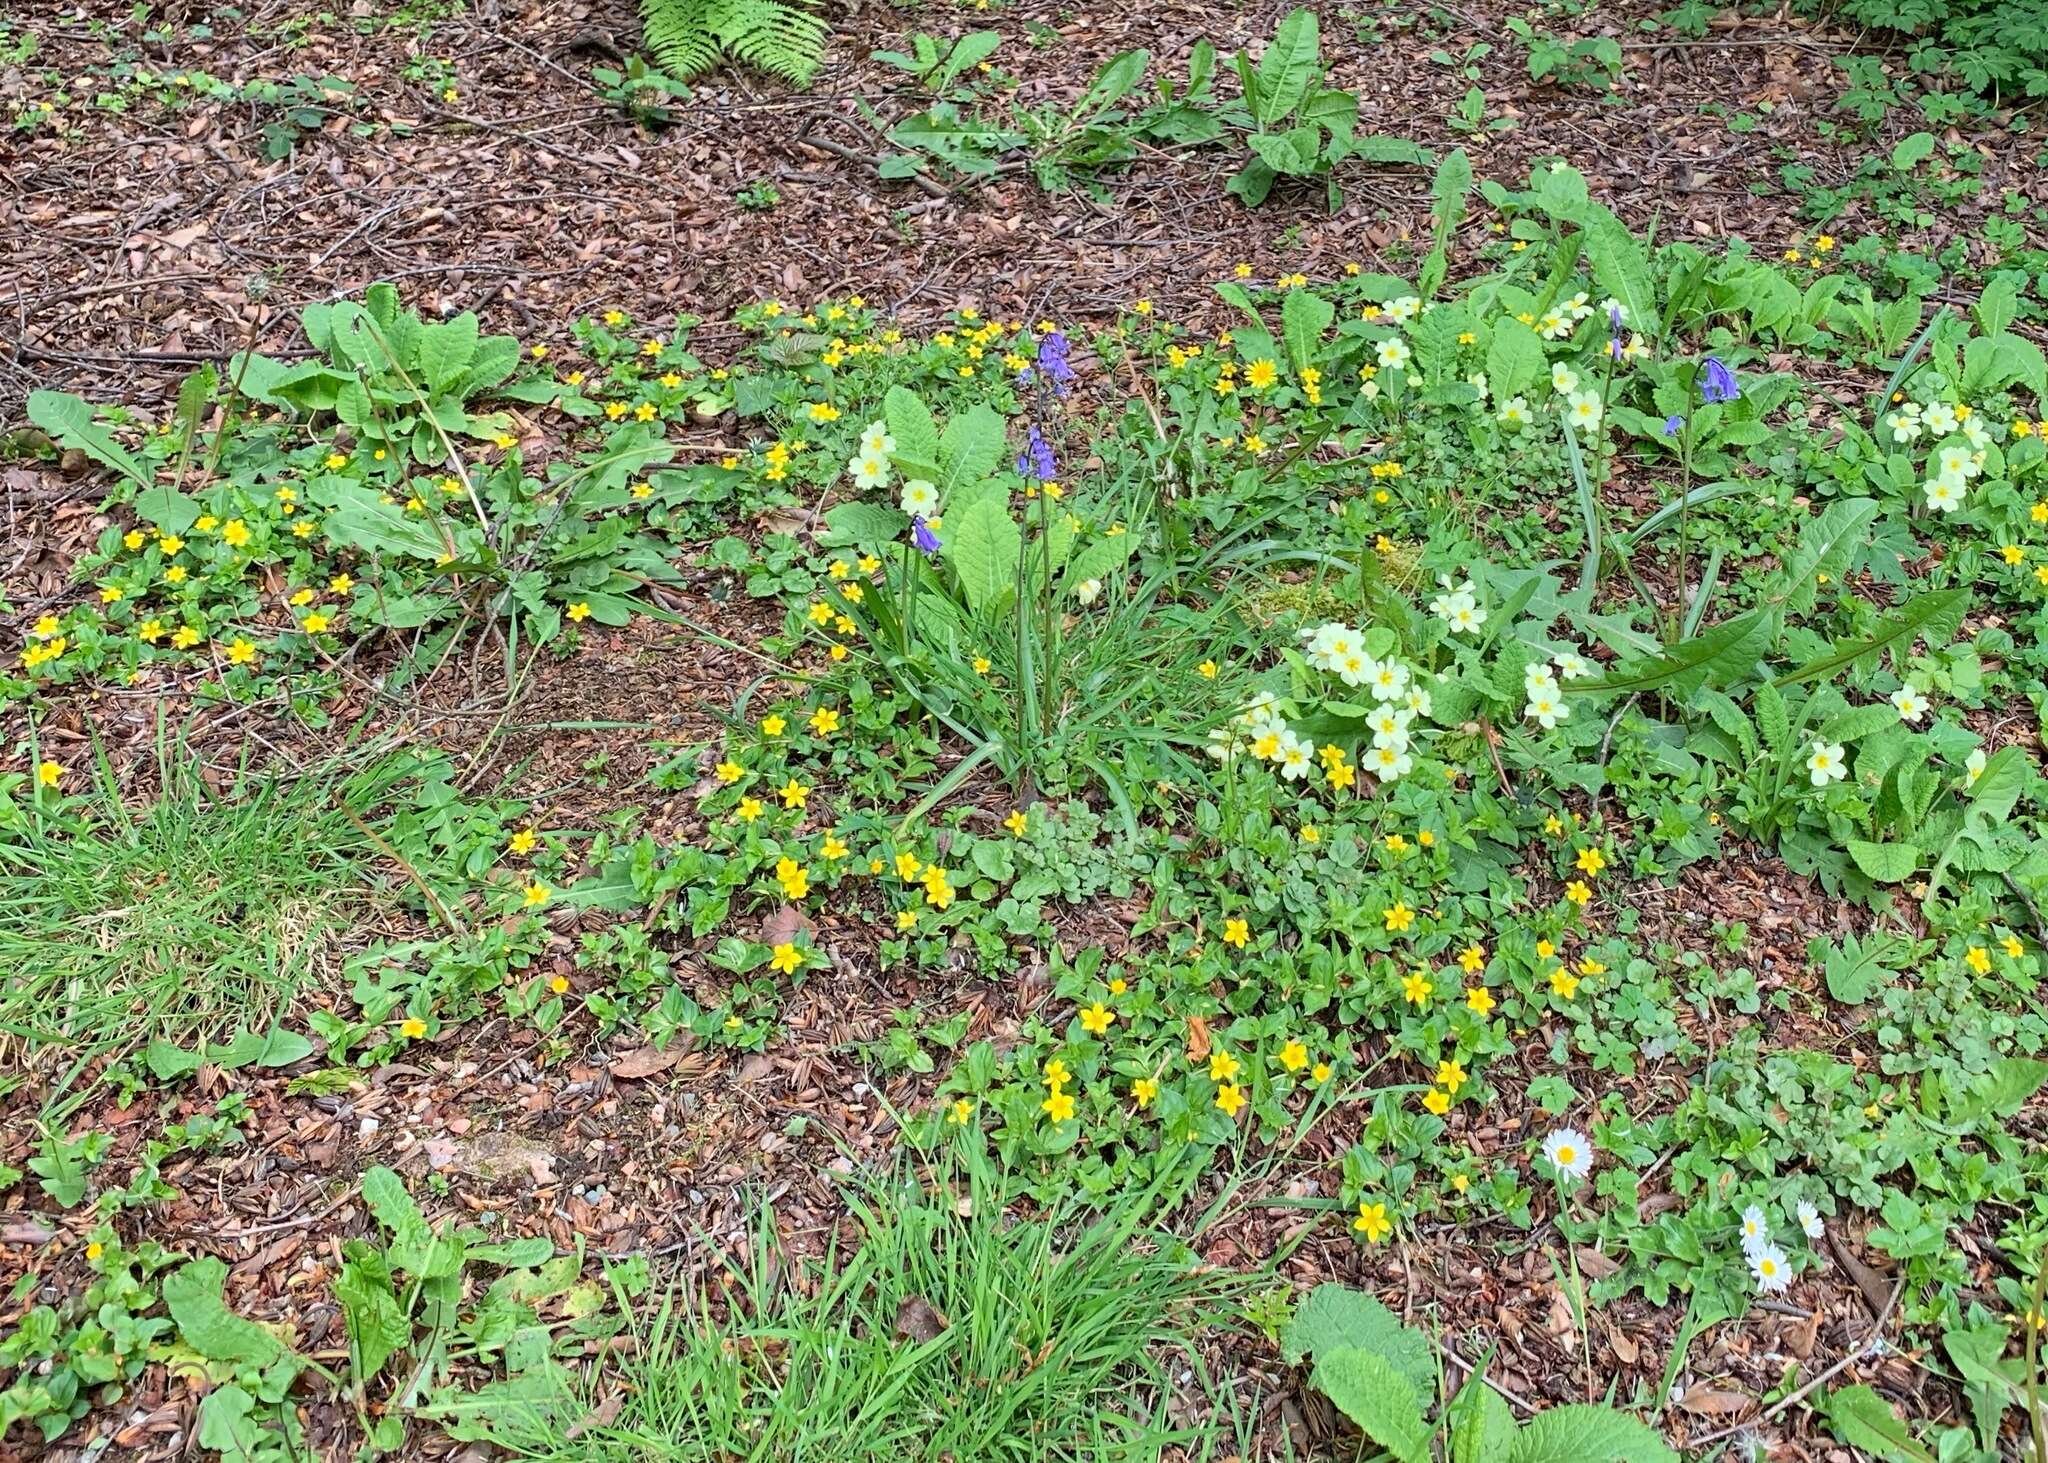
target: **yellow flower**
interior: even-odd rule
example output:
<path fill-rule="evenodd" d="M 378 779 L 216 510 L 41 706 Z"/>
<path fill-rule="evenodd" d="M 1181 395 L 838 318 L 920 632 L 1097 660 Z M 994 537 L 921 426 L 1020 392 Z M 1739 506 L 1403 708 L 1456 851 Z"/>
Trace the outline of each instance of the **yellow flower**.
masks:
<path fill-rule="evenodd" d="M 1988 951 L 1984 947 L 1973 945 L 1967 948 L 1965 959 L 1971 970 L 1978 974 L 1985 974 L 1990 971 L 1992 964 Z"/>
<path fill-rule="evenodd" d="M 1466 1003 L 1469 1009 L 1482 1017 L 1488 1015 L 1497 1003 L 1487 988 L 1481 986 L 1470 988 L 1466 991 Z"/>
<path fill-rule="evenodd" d="M 1197 667 L 1198 673 L 1206 679 L 1215 679 L 1220 671 L 1216 662 L 1212 660 L 1205 660 Z"/>
<path fill-rule="evenodd" d="M 424 1037 L 427 1033 L 428 1027 L 425 1021 L 416 1017 L 408 1017 L 401 1022 L 399 1029 L 401 1036 L 408 1039 L 418 1039 Z"/>
<path fill-rule="evenodd" d="M 1094 1035 L 1103 1035 L 1116 1020 L 1115 1014 L 1099 1001 L 1090 1006 L 1079 1011 L 1079 1021 L 1087 1032 Z"/>
<path fill-rule="evenodd" d="M 1546 817 L 1543 828 L 1547 835 L 1555 837 L 1563 832 L 1564 826 L 1554 813 Z"/>
<path fill-rule="evenodd" d="M 957 1126 L 963 1126 L 969 1121 L 973 1111 L 973 1103 L 967 1097 L 961 1097 L 951 1103 L 948 1110 L 950 1122 Z"/>
<path fill-rule="evenodd" d="M 1259 358 L 1250 362 L 1245 371 L 1246 382 L 1254 389 L 1263 390 L 1274 385 L 1278 377 L 1277 367 L 1271 359 Z"/>
<path fill-rule="evenodd" d="M 2015 936 L 2008 934 L 2002 942 L 2002 949 L 2009 958 L 2016 960 L 2022 958 L 2025 948 L 2022 942 Z"/>
<path fill-rule="evenodd" d="M 252 663 L 255 658 L 256 648 L 253 643 L 244 638 L 237 637 L 230 644 L 227 651 L 227 658 L 233 664 L 239 665 Z"/>
<path fill-rule="evenodd" d="M 46 760 L 37 765 L 37 780 L 40 785 L 48 787 L 56 787 L 62 778 L 64 769 L 56 761 Z"/>
<path fill-rule="evenodd" d="M 508 844 L 509 851 L 516 856 L 523 856 L 529 854 L 537 847 L 539 842 L 537 833 L 530 829 L 522 829 L 512 835 Z"/>
<path fill-rule="evenodd" d="M 1469 1075 L 1457 1059 L 1440 1059 L 1433 1081 L 1447 1092 L 1453 1094 L 1469 1079 Z"/>
<path fill-rule="evenodd" d="M 1327 1082 L 1333 1073 L 1333 1069 L 1329 1063 L 1319 1062 L 1311 1069 L 1311 1079 L 1319 1084 Z"/>
<path fill-rule="evenodd" d="M 523 891 L 523 902 L 526 907 L 534 907 L 544 904 L 549 898 L 552 891 L 542 884 L 536 882 L 525 887 Z"/>
<path fill-rule="evenodd" d="M 1222 938 L 1224 943 L 1240 949 L 1247 945 L 1249 935 L 1248 924 L 1244 919 L 1232 918 L 1226 920 L 1224 932 Z"/>
<path fill-rule="evenodd" d="M 570 604 L 567 609 L 567 616 L 570 621 L 579 623 L 590 616 L 591 611 L 588 603 L 579 601 Z"/>
<path fill-rule="evenodd" d="M 247 544 L 250 537 L 249 531 L 241 519 L 230 519 L 222 527 L 222 537 L 230 546 L 239 548 Z"/>
<path fill-rule="evenodd" d="M 1075 1113 L 1075 1102 L 1071 1095 L 1059 1090 L 1052 1090 L 1041 1104 L 1041 1110 L 1047 1114 L 1050 1121 L 1056 1124 L 1065 1122 L 1073 1118 Z"/>
<path fill-rule="evenodd" d="M 1112 997 L 1122 996 L 1128 989 L 1127 983 L 1121 976 L 1110 979 L 1107 988 Z"/>
<path fill-rule="evenodd" d="M 1003 821 L 1003 826 L 1016 837 L 1022 837 L 1028 830 L 1028 816 L 1021 810 L 1013 810 Z"/>
<path fill-rule="evenodd" d="M 896 927 L 899 932 L 905 932 L 915 927 L 918 915 L 914 909 L 906 909 L 898 912 L 896 916 Z"/>
<path fill-rule="evenodd" d="M 1224 1050 L 1218 1049 L 1211 1053 L 1208 1064 L 1208 1074 L 1211 1080 L 1220 1083 L 1228 1082 L 1234 1078 L 1241 1069 L 1241 1064 Z"/>
<path fill-rule="evenodd" d="M 796 781 L 792 776 L 778 792 L 786 808 L 805 808 L 810 788 Z"/>
<path fill-rule="evenodd" d="M 1578 851 L 1575 860 L 1575 866 L 1590 878 L 1598 875 L 1606 866 L 1604 855 L 1598 847 L 1589 847 Z"/>
<path fill-rule="evenodd" d="M 833 833 L 829 832 L 824 836 L 820 851 L 822 857 L 829 861 L 837 861 L 846 857 L 850 847 Z"/>
<path fill-rule="evenodd" d="M 807 722 L 818 736 L 826 736 L 837 730 L 840 722 L 840 715 L 836 709 L 821 706 L 814 711 Z"/>
<path fill-rule="evenodd" d="M 739 779 L 744 773 L 744 769 L 738 764 L 728 759 L 720 762 L 714 769 L 714 774 L 721 783 L 729 785 Z"/>
<path fill-rule="evenodd" d="M 306 616 L 302 623 L 305 630 L 309 633 L 319 633 L 326 630 L 331 623 L 329 615 L 319 612 L 315 612 Z"/>
<path fill-rule="evenodd" d="M 1131 1084 L 1131 1094 L 1138 1108 L 1144 1109 L 1155 1099 L 1158 1091 L 1158 1083 L 1152 1078 L 1138 1078 Z"/>
<path fill-rule="evenodd" d="M 782 736 L 787 724 L 783 716 L 772 714 L 760 720 L 760 729 L 765 736 L 772 738 Z"/>
<path fill-rule="evenodd" d="M 1459 952 L 1458 963 L 1466 973 L 1476 973 L 1482 969 L 1486 962 L 1486 952 L 1482 945 L 1476 942 Z"/>
<path fill-rule="evenodd" d="M 1569 1000 L 1574 998 L 1580 985 L 1580 979 L 1560 966 L 1551 971 L 1548 978 L 1552 991 L 1562 999 Z"/>
<path fill-rule="evenodd" d="M 140 550 L 146 541 L 145 535 L 139 530 L 131 530 L 123 535 L 122 541 L 125 547 L 132 552 Z"/>
<path fill-rule="evenodd" d="M 1451 1101 L 1450 1095 L 1440 1089 L 1433 1088 L 1422 1098 L 1422 1104 L 1426 1110 L 1434 1115 L 1441 1116 L 1447 1111 Z"/>
<path fill-rule="evenodd" d="M 761 801 L 751 796 L 742 797 L 736 809 L 736 814 L 742 821 L 751 822 L 759 818 L 764 810 L 764 806 Z"/>
<path fill-rule="evenodd" d="M 1414 913 L 1404 902 L 1398 901 L 1384 912 L 1383 917 L 1384 928 L 1389 932 L 1398 933 L 1405 932 L 1413 925 Z"/>
<path fill-rule="evenodd" d="M 1289 1039 L 1278 1054 L 1278 1059 L 1283 1067 L 1290 1072 L 1299 1072 L 1309 1064 L 1308 1051 L 1305 1045 L 1297 1039 Z"/>
<path fill-rule="evenodd" d="M 1368 1243 L 1377 1243 L 1391 1233 L 1392 1226 L 1384 1203 L 1371 1203 L 1361 1200 L 1352 1227 L 1364 1236 Z"/>
<path fill-rule="evenodd" d="M 770 963 L 771 968 L 777 972 L 785 975 L 794 974 L 804 963 L 803 953 L 792 943 L 783 941 L 773 947 Z"/>
<path fill-rule="evenodd" d="M 1219 1087 L 1214 1100 L 1215 1106 L 1233 1120 L 1246 1101 L 1241 1089 L 1235 1084 L 1226 1082 Z"/>
<path fill-rule="evenodd" d="M 1572 902 L 1582 907 L 1590 901 L 1591 895 L 1590 887 L 1583 880 L 1573 880 L 1566 886 L 1565 893 L 1567 898 Z"/>
<path fill-rule="evenodd" d="M 328 587 L 330 591 L 337 594 L 347 594 L 352 589 L 354 582 L 351 576 L 345 573 L 331 577 Z"/>
<path fill-rule="evenodd" d="M 554 994 L 561 995 L 569 989 L 570 983 L 566 976 L 558 974 L 549 980 L 549 990 Z"/>

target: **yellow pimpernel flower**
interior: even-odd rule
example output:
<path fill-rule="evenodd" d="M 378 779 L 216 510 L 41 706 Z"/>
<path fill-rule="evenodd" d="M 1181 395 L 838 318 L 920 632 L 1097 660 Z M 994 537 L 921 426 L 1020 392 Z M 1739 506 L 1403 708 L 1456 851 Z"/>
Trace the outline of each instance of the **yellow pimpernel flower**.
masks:
<path fill-rule="evenodd" d="M 1227 1082 L 1219 1086 L 1213 1104 L 1229 1117 L 1234 1119 L 1238 1112 L 1244 1105 L 1246 1100 L 1240 1087 L 1234 1083 Z"/>
<path fill-rule="evenodd" d="M 418 1039 L 424 1037 L 427 1033 L 428 1027 L 425 1021 L 416 1017 L 408 1017 L 401 1021 L 399 1028 L 400 1035 L 407 1039 Z"/>
<path fill-rule="evenodd" d="M 1484 1018 L 1494 1009 L 1496 1002 L 1488 989 L 1482 986 L 1469 988 L 1466 992 L 1466 1003 L 1469 1009 Z"/>
<path fill-rule="evenodd" d="M 1433 1115 L 1441 1116 L 1447 1112 L 1452 1099 L 1449 1094 L 1440 1089 L 1432 1088 L 1422 1097 L 1422 1106 Z"/>
<path fill-rule="evenodd" d="M 1310 1063 L 1307 1047 L 1300 1040 L 1290 1038 L 1284 1045 L 1278 1055 L 1279 1062 L 1288 1072 L 1300 1072 Z"/>
<path fill-rule="evenodd" d="M 1415 912 L 1402 902 L 1398 901 L 1383 912 L 1384 928 L 1390 933 L 1405 933 L 1412 926 Z"/>
<path fill-rule="evenodd" d="M 1428 978 L 1426 973 L 1418 971 L 1404 978 L 1402 983 L 1403 997 L 1411 1004 L 1420 1006 L 1427 1002 L 1434 990 L 1433 982 Z"/>
<path fill-rule="evenodd" d="M 786 808 L 801 808 L 807 806 L 807 799 L 810 789 L 797 781 L 792 776 L 778 792 Z"/>
<path fill-rule="evenodd" d="M 1560 966 L 1551 971 L 1548 978 L 1553 993 L 1563 999 L 1568 1000 L 1575 998 L 1581 980 Z"/>
<path fill-rule="evenodd" d="M 763 718 L 760 723 L 760 729 L 765 736 L 772 738 L 781 736 L 785 729 L 787 724 L 784 718 L 780 715 L 772 714 Z"/>
<path fill-rule="evenodd" d="M 1243 948 L 1247 945 L 1249 936 L 1248 924 L 1244 919 L 1232 918 L 1226 920 L 1222 937 L 1223 942 L 1236 948 Z"/>
<path fill-rule="evenodd" d="M 1978 974 L 1986 974 L 1992 969 L 1992 962 L 1988 952 L 1983 946 L 1971 945 L 1966 951 L 1965 960 L 1971 970 Z"/>
<path fill-rule="evenodd" d="M 1220 1083 L 1231 1081 L 1241 1069 L 1241 1064 L 1232 1056 L 1222 1049 L 1217 1049 L 1211 1053 L 1208 1063 L 1208 1074 L 1211 1080 Z"/>
<path fill-rule="evenodd" d="M 1590 901 L 1591 895 L 1591 888 L 1582 880 L 1573 880 L 1566 886 L 1565 895 L 1571 902 L 1582 907 Z"/>
<path fill-rule="evenodd" d="M 1357 1216 L 1353 1221 L 1353 1229 L 1362 1234 L 1368 1243 L 1378 1243 L 1391 1233 L 1393 1227 L 1383 1203 L 1370 1203 L 1360 1200 Z"/>
<path fill-rule="evenodd" d="M 736 816 L 749 823 L 758 819 L 764 811 L 764 804 L 758 799 L 748 796 L 742 798 L 736 808 Z"/>
<path fill-rule="evenodd" d="M 821 706 L 815 710 L 808 719 L 808 723 L 815 734 L 821 737 L 829 735 L 838 729 L 840 722 L 840 713 L 835 709 Z"/>
<path fill-rule="evenodd" d="M 1078 1013 L 1080 1022 L 1085 1031 L 1093 1035 L 1100 1035 L 1106 1032 L 1116 1019 L 1115 1014 L 1099 1001 L 1091 1006 L 1083 1009 Z"/>
<path fill-rule="evenodd" d="M 227 647 L 227 657 L 231 664 L 242 665 L 252 663 L 256 656 L 256 648 L 253 643 L 245 638 L 237 637 Z"/>
<path fill-rule="evenodd" d="M 1453 1094 L 1469 1079 L 1469 1075 L 1457 1058 L 1440 1060 L 1433 1080 L 1447 1092 Z"/>
<path fill-rule="evenodd" d="M 549 979 L 548 988 L 553 994 L 560 995 L 566 993 L 570 987 L 570 983 L 567 977 L 559 974 Z"/>
<path fill-rule="evenodd" d="M 1144 1110 L 1156 1097 L 1159 1088 L 1156 1080 L 1149 1078 L 1138 1078 L 1131 1084 L 1131 1093 L 1137 1107 Z"/>
<path fill-rule="evenodd" d="M 770 963 L 771 968 L 777 972 L 786 975 L 795 973 L 804 963 L 803 953 L 791 942 L 781 942 L 773 947 Z"/>
<path fill-rule="evenodd" d="M 738 764 L 728 759 L 720 762 L 714 769 L 714 774 L 721 783 L 729 785 L 739 779 L 744 773 L 744 769 Z"/>
<path fill-rule="evenodd" d="M 1467 973 L 1476 973 L 1485 967 L 1487 955 L 1483 946 L 1476 942 L 1459 952 L 1458 961 L 1461 968 Z"/>
<path fill-rule="evenodd" d="M 509 851 L 516 856 L 523 856 L 532 852 L 539 844 L 538 834 L 532 829 L 522 829 L 512 834 L 508 844 Z"/>
<path fill-rule="evenodd" d="M 64 770 L 60 764 L 51 760 L 45 760 L 37 765 L 37 781 L 41 786 L 52 787 L 58 786 L 62 778 Z"/>
<path fill-rule="evenodd" d="M 1003 821 L 1003 825 L 1013 836 L 1022 837 L 1028 830 L 1028 816 L 1021 810 L 1013 810 Z"/>
<path fill-rule="evenodd" d="M 1596 876 L 1606 867 L 1606 860 L 1601 850 L 1596 847 L 1589 847 L 1578 851 L 1575 860 L 1575 866 L 1589 878 Z"/>
<path fill-rule="evenodd" d="M 546 886 L 537 882 L 525 887 L 523 891 L 523 902 L 526 907 L 534 907 L 547 903 L 552 891 Z"/>
<path fill-rule="evenodd" d="M 973 1112 L 973 1102 L 964 1096 L 951 1103 L 948 1109 L 949 1121 L 956 1126 L 964 1126 L 970 1119 Z"/>

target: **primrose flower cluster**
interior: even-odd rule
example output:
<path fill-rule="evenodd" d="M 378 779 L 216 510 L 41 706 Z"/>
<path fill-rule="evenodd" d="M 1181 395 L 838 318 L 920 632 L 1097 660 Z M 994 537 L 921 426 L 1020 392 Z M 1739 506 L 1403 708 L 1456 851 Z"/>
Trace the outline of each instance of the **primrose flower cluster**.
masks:
<path fill-rule="evenodd" d="M 1909 445 L 1926 436 L 1935 440 L 1926 464 L 1930 474 L 1922 487 L 1926 506 L 1935 512 L 1953 513 L 1962 506 L 1971 482 L 1983 474 L 1992 439 L 1979 413 L 1966 403 L 1952 404 L 1938 399 L 1920 403 L 1901 399 L 1883 422 L 1894 445 Z"/>

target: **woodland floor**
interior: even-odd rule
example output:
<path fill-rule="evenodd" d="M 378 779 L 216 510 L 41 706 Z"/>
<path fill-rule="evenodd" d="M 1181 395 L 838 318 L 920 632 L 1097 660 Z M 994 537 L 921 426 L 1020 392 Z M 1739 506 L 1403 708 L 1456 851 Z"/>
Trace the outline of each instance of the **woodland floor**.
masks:
<path fill-rule="evenodd" d="M 1347 260 L 1390 269 L 1428 213 L 1428 179 L 1414 170 L 1355 173 L 1341 213 L 1304 194 L 1249 212 L 1223 195 L 1223 164 L 1143 161 L 1098 202 L 1048 195 L 1017 173 L 935 200 L 805 140 L 879 152 L 856 99 L 888 111 L 896 74 L 861 57 L 956 20 L 863 1 L 833 14 L 832 64 L 809 95 L 713 77 L 664 132 L 640 131 L 593 96 L 587 72 L 638 39 L 631 0 L 562 4 L 485 0 L 435 27 L 431 44 L 460 78 L 452 105 L 402 76 L 403 45 L 319 22 L 287 57 L 221 18 L 212 39 L 162 59 L 227 77 L 330 73 L 358 83 L 370 136 L 337 123 L 269 162 L 246 110 L 224 105 L 89 117 L 82 141 L 0 132 L 0 436 L 32 387 L 152 403 L 194 364 L 243 347 L 287 355 L 298 308 L 393 279 L 423 313 L 468 309 L 528 342 L 561 340 L 575 317 L 621 303 L 644 321 L 682 312 L 714 322 L 764 294 L 807 299 L 855 290 L 913 320 L 968 305 L 1015 318 L 1105 319 L 1142 294 L 1183 320 L 1214 313 L 1211 283 L 1240 261 L 1327 274 Z M 830 928 L 818 934 L 834 963 L 796 993 L 766 1054 L 688 1053 L 646 1075 L 572 1027 L 570 1060 L 544 1065 L 533 1033 L 496 1020 L 459 1028 L 342 1096 L 288 1096 L 284 1076 L 235 1079 L 252 1099 L 254 1142 L 171 1177 L 186 1196 L 160 1215 L 154 1238 L 231 1264 L 230 1300 L 244 1315 L 291 1319 L 315 1356 L 342 1345 L 335 1307 L 298 1293 L 328 1234 L 368 1223 L 339 1185 L 373 1161 L 450 1180 L 449 1206 L 506 1212 L 560 1244 L 702 1267 L 772 1198 L 786 1233 L 815 1241 L 842 1217 L 830 1171 L 891 1152 L 895 1112 L 917 1107 L 936 1079 L 874 1071 L 861 1053 L 904 1004 L 975 1012 L 969 1038 L 1011 1032 L 1046 989 L 1035 980 L 933 982 L 880 971 L 861 924 Z M 1812 122 L 1834 102 L 1830 61 L 1857 42 L 1789 15 L 1734 20 L 1697 41 L 1641 40 L 1642 4 L 1604 6 L 1584 23 L 1624 39 L 1628 75 L 1603 105 L 1529 83 L 1505 48 L 1480 62 L 1477 83 L 1416 55 L 1498 40 L 1509 4 L 1472 0 L 1377 14 L 1380 41 L 1354 45 L 1334 22 L 1335 82 L 1362 95 L 1365 128 L 1470 151 L 1479 177 L 1520 177 L 1535 157 L 1564 153 L 1633 224 L 1776 249 L 1804 227 L 1778 178 L 1787 150 L 1825 182 L 1851 174 L 1858 158 L 1817 142 Z M 690 836 L 691 800 L 643 786 L 664 745 L 700 740 L 754 672 L 737 654 L 647 622 L 586 637 L 576 659 L 543 671 L 486 769 L 569 828 L 633 806 L 658 838 Z M 1495 1381 L 1532 1402 L 1655 1390 L 1680 1316 L 1629 1301 L 1598 1314 L 1588 1350 L 1541 1248 L 1528 1237 L 1446 1226 L 1421 1249 L 1362 1250 L 1326 1224 L 1288 1262 L 1291 1279 L 1341 1278 L 1436 1321 L 1445 1348 L 1471 1360 L 1498 1342 Z M 1692 1349 L 1665 1422 L 1680 1445 L 1742 1419 L 1793 1357 L 1817 1368 L 1862 1346 L 1890 1289 L 1848 1234 L 1831 1267 Z M 963 19 L 1001 32 L 1025 102 L 1075 93 L 1102 60 L 1133 45 L 1176 59 L 1199 34 L 1226 49 L 1269 36 L 1287 5 L 1076 7 L 1027 0 Z M 1738 859 L 1694 871 L 1641 906 L 1645 932 L 1704 951 L 1712 924 L 1747 923 L 1740 960 L 1770 984 L 1814 982 L 1805 942 L 1863 918 L 1772 861 Z M 90 477 L 12 465 L 5 474 L 0 587 L 22 624 L 69 594 L 68 569 L 101 525 Z M 82 692 L 49 711 L 41 735 L 80 747 L 93 735 L 141 787 L 159 717 L 192 718 L 197 753 L 233 759 L 249 719 L 164 696 Z M 109 1457 L 169 1458 L 192 1436 L 189 1391 L 153 1370 L 117 1420 Z M 1334 1431 L 1324 1403 L 1286 1388 L 1277 1354 L 1221 1357 L 1300 1447 Z M 38 64 L 85 72 L 111 58 L 73 16 L 121 17 L 125 4 L 11 5 L 44 39 Z M 1268 1181 L 1275 1196 L 1322 1192 L 1359 1116 L 1340 1107 Z M 1217 1263 L 1261 1259 L 1310 1219 L 1297 1209 L 1256 1207 L 1209 1244 Z M 744 644 L 766 629 L 768 609 L 708 576 L 677 607 Z M 479 730 L 464 703 L 466 667 L 427 689 L 411 728 L 458 753 Z M 1985 191 L 2048 195 L 2028 150 L 1982 136 Z M 0 1288 L 53 1236 L 42 1220 L 0 1211 Z M 152 1092 L 92 1117 L 133 1149 L 178 1099 Z M 1464 137 L 1440 122 L 1473 83 L 1516 129 Z M 1849 1374 L 1901 1393 L 1932 1384 L 1908 1355 L 1861 1360 Z M 1115 947 L 1141 908 L 1091 907 L 1076 939 Z M 1465 1136 L 1479 1152 L 1517 1138 L 1523 1119 L 1497 1108 Z M 1828 1440 L 1777 1436 L 1779 1459 L 1849 1457 Z M 1966 210 L 1911 243 L 1927 254 L 1974 231 Z M 1711 99 L 1763 114 L 1740 136 L 1699 111 Z M 764 179 L 781 192 L 771 211 L 738 208 L 737 190 Z M 20 1165 L 30 1137 L 9 1118 L 0 1157 Z M 300 0 L 256 0 L 245 17 L 268 24 Z M 578 930 L 563 914 L 556 949 L 566 969 Z M 347 1418 L 313 1416 L 316 1436 L 340 1440 Z M 1920 1415 L 1941 1416 L 1955 1401 L 1933 1393 Z"/>

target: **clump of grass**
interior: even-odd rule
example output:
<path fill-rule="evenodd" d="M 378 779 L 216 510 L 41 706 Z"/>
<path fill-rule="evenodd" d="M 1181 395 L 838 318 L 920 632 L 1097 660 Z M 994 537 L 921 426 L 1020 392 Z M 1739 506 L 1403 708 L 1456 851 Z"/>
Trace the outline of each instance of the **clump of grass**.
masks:
<path fill-rule="evenodd" d="M 1006 1216 L 992 1182 L 972 1181 L 964 1194 L 904 1179 L 870 1183 L 850 1205 L 857 1238 L 814 1262 L 795 1261 L 781 1246 L 772 1213 L 763 1211 L 745 1259 L 725 1258 L 721 1285 L 673 1290 L 602 1376 L 579 1382 L 551 1363 L 453 1406 L 456 1436 L 486 1438 L 527 1459 L 687 1463 L 949 1458 L 994 1463 L 1047 1460 L 1196 1459 L 1238 1412 L 1228 1391 L 1214 1387 L 1195 1342 L 1209 1328 L 1236 1320 L 1246 1277 L 1203 1267 L 1187 1246 L 1154 1226 L 1165 1214 L 1158 1191 L 1134 1196 L 1097 1218 L 1067 1207 L 1029 1219 Z"/>
<path fill-rule="evenodd" d="M 370 843 L 355 819 L 376 805 L 405 767 L 391 758 L 362 771 L 341 767 L 285 777 L 241 771 L 217 789 L 204 779 L 182 738 L 158 737 L 156 796 L 145 805 L 130 808 L 104 754 L 82 771 L 91 782 L 75 795 L 0 805 L 0 970 L 0 1043 L 15 1046 L 19 1067 L 44 1070 L 55 1103 L 83 1072 L 162 1040 L 189 1048 L 242 1027 L 258 1029 L 322 971 L 332 939 L 365 899 L 355 869 Z"/>

